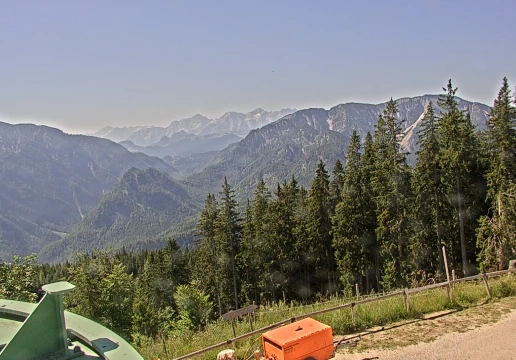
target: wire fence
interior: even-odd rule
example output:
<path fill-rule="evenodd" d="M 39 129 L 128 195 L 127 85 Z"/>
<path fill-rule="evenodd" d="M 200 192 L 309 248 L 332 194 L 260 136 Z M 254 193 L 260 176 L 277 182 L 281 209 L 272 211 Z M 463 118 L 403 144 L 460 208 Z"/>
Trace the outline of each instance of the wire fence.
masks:
<path fill-rule="evenodd" d="M 511 269 L 476 275 L 452 280 L 448 277 L 447 281 L 409 289 L 407 288 L 384 294 L 382 293 L 332 300 L 323 304 L 326 305 L 335 302 L 340 302 L 340 304 L 334 306 L 313 311 L 300 315 L 287 318 L 283 320 L 225 341 L 196 351 L 177 358 L 174 360 L 184 360 L 242 340 L 257 334 L 306 318 L 346 308 L 352 308 L 352 315 L 356 306 L 387 299 L 398 296 L 403 296 L 405 308 L 410 312 L 410 296 L 420 296 L 423 292 L 439 288 L 446 288 L 449 299 L 453 301 L 453 285 L 455 284 L 473 281 L 483 281 L 489 298 L 493 296 L 487 279 L 511 273 L 516 273 L 516 267 Z M 281 309 L 275 309 L 275 311 L 285 311 L 296 312 L 313 306 L 310 305 Z"/>

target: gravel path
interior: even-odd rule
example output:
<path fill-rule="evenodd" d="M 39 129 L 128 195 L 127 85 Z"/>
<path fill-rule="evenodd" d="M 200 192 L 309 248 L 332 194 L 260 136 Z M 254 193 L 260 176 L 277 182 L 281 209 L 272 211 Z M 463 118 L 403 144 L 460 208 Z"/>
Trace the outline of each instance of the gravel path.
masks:
<path fill-rule="evenodd" d="M 456 359 L 483 360 L 499 360 L 516 359 L 516 312 L 513 307 L 508 313 L 504 314 L 500 320 L 495 323 L 476 325 L 470 330 L 460 329 L 461 333 L 453 332 L 443 335 L 430 342 L 417 344 L 391 350 L 369 350 L 359 353 L 336 353 L 335 360 L 350 360 L 377 359 L 381 360 L 398 359 L 402 360 L 409 359 L 447 360 Z M 468 325 L 464 320 L 471 320 L 466 313 L 462 320 L 454 318 L 464 322 L 464 326 Z M 415 327 L 411 331 L 413 337 L 420 337 Z M 387 334 L 381 334 L 389 340 L 397 334 L 391 334 L 390 339 Z M 475 316 L 482 318 L 483 314 L 481 309 Z M 439 325 L 431 324 L 429 325 L 439 330 Z"/>

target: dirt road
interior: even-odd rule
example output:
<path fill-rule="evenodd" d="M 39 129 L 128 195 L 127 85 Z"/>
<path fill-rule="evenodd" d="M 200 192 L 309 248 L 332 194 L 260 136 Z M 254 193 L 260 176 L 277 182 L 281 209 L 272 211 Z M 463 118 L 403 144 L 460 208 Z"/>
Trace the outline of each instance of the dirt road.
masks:
<path fill-rule="evenodd" d="M 381 360 L 398 359 L 402 360 L 409 359 L 445 360 L 458 359 L 481 360 L 498 360 L 516 359 L 516 298 L 508 298 L 498 302 L 472 308 L 451 314 L 436 314 L 425 319 L 404 323 L 395 324 L 384 329 L 376 329 L 362 334 L 361 338 L 348 336 L 349 341 L 345 342 L 343 347 L 338 350 L 335 360 L 348 360 L 377 359 Z M 356 340 L 356 346 L 350 347 Z"/>

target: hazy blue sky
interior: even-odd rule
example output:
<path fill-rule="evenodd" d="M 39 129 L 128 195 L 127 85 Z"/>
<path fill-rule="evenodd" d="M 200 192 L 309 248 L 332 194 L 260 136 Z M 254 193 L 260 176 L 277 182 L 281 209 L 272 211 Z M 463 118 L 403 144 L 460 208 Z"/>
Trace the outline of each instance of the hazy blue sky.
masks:
<path fill-rule="evenodd" d="M 93 131 L 105 126 L 168 125 L 171 121 L 201 113 L 209 117 L 217 117 L 229 110 L 247 112 L 259 107 L 271 110 L 288 107 L 330 107 L 347 101 L 381 103 L 392 97 L 414 96 L 426 93 L 439 93 L 450 77 L 459 89 L 458 96 L 492 105 L 504 75 L 508 77 L 512 88 L 516 85 L 516 37 L 514 25 L 516 1 L 478 0 L 418 1 L 358 0 L 350 1 L 300 0 L 212 1 L 44 0 L 0 0 L 0 117 L 11 122 L 22 120 L 49 124 L 70 132 Z"/>

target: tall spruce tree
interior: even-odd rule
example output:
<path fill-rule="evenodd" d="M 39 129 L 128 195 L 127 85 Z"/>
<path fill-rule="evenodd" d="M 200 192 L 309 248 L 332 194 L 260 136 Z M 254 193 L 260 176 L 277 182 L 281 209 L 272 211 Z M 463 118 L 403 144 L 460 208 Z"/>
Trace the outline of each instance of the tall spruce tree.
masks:
<path fill-rule="evenodd" d="M 274 195 L 275 198 L 269 202 L 264 215 L 262 224 L 263 232 L 263 243 L 260 249 L 261 253 L 261 275 L 259 281 L 259 287 L 263 300 L 275 302 L 278 300 L 277 295 L 277 290 L 285 284 L 283 282 L 284 278 L 280 274 L 279 270 L 280 264 L 285 255 L 281 250 L 283 244 L 288 236 L 289 229 L 291 225 L 288 211 L 283 212 L 284 208 L 279 205 L 279 199 L 282 195 L 283 191 L 282 185 L 278 183 Z M 286 181 L 283 185 L 286 186 Z"/>
<path fill-rule="evenodd" d="M 507 78 L 503 77 L 502 86 L 492 108 L 487 124 L 486 137 L 486 146 L 489 159 L 489 166 L 486 176 L 488 188 L 487 199 L 491 204 L 490 215 L 482 217 L 477 235 L 477 246 L 480 251 L 478 258 L 481 270 L 485 271 L 491 268 L 502 268 L 507 265 L 507 261 L 516 254 L 516 212 L 512 206 L 516 181 L 516 110 L 513 105 Z"/>
<path fill-rule="evenodd" d="M 439 163 L 442 170 L 442 180 L 447 192 L 448 200 L 456 210 L 456 220 L 458 224 L 460 253 L 457 249 L 457 243 L 453 242 L 448 248 L 452 263 L 460 259 L 463 275 L 471 275 L 475 270 L 468 258 L 468 248 L 474 248 L 472 236 L 466 238 L 467 229 L 476 220 L 470 218 L 468 225 L 468 213 L 473 203 L 473 192 L 476 181 L 471 175 L 477 172 L 478 159 L 476 153 L 479 147 L 469 115 L 460 110 L 455 95 L 458 88 L 453 88 L 451 80 L 449 80 L 447 87 L 442 89 L 447 93 L 439 98 L 438 104 L 442 110 L 439 122 L 439 127 L 437 132 L 440 149 Z"/>
<path fill-rule="evenodd" d="M 297 199 L 299 188 L 296 178 L 292 177 L 290 183 L 284 181 L 283 184 L 278 184 L 274 200 L 270 205 L 267 220 L 268 245 L 267 250 L 269 253 L 269 271 L 267 275 L 270 277 L 271 300 L 275 302 L 282 298 L 286 300 L 287 296 L 291 295 L 294 291 L 293 285 L 299 265 L 295 260 L 298 258 L 295 235 L 295 212 L 297 204 Z"/>
<path fill-rule="evenodd" d="M 323 161 L 319 159 L 315 177 L 313 178 L 309 192 L 308 207 L 309 208 L 308 231 L 310 242 L 310 250 L 315 258 L 313 264 L 315 271 L 315 279 L 319 286 L 320 293 L 332 292 L 336 289 L 335 280 L 335 262 L 332 244 L 331 229 L 331 221 L 329 209 L 330 196 L 329 191 L 329 177 Z M 327 286 L 323 286 L 325 278 Z"/>
<path fill-rule="evenodd" d="M 257 288 L 257 269 L 254 262 L 255 258 L 256 240 L 251 202 L 248 198 L 245 211 L 245 215 L 242 227 L 242 235 L 240 252 L 237 256 L 239 257 L 242 275 L 241 282 L 241 295 L 245 302 L 248 303 L 257 302 L 257 297 L 258 293 Z"/>
<path fill-rule="evenodd" d="M 374 201 L 374 192 L 372 184 L 372 178 L 375 167 L 375 162 L 376 154 L 372 134 L 367 132 L 364 143 L 364 152 L 361 158 L 362 166 L 362 194 L 364 206 L 363 210 L 364 228 L 364 233 L 362 239 L 365 253 L 364 262 L 366 269 L 366 292 L 370 291 L 370 283 L 373 279 L 373 285 L 379 291 L 380 270 L 379 265 L 379 248 L 376 237 L 376 229 L 377 225 L 376 212 L 376 205 Z"/>
<path fill-rule="evenodd" d="M 222 251 L 219 255 L 223 260 L 223 264 L 225 269 L 223 273 L 229 275 L 222 284 L 226 285 L 224 291 L 232 295 L 235 309 L 239 309 L 239 281 L 237 261 L 236 255 L 240 252 L 241 232 L 242 231 L 240 215 L 237 208 L 238 204 L 233 190 L 227 181 L 225 176 L 220 194 L 221 198 L 218 208 L 218 215 L 216 225 L 216 235 Z"/>
<path fill-rule="evenodd" d="M 313 273 L 311 267 L 312 261 L 312 257 L 309 250 L 310 248 L 310 243 L 308 231 L 308 221 L 309 217 L 308 200 L 308 192 L 305 187 L 301 186 L 299 190 L 297 202 L 295 209 L 294 218 L 295 228 L 294 228 L 296 258 L 295 259 L 299 267 L 299 269 L 296 287 L 296 296 L 306 302 L 313 294 Z"/>
<path fill-rule="evenodd" d="M 133 325 L 133 332 L 150 336 L 156 335 L 158 328 L 158 321 L 157 312 L 159 308 L 159 304 L 156 297 L 155 289 L 156 281 L 155 283 L 156 269 L 159 265 L 155 259 L 154 253 L 150 253 L 150 255 L 146 258 L 143 273 L 137 278 L 136 282 L 135 291 L 132 309 L 133 313 L 133 317 L 132 321 Z"/>
<path fill-rule="evenodd" d="M 256 304 L 260 303 L 260 296 L 261 290 L 260 285 L 263 266 L 266 261 L 268 251 L 267 244 L 267 214 L 271 196 L 269 191 L 266 186 L 263 178 L 258 184 L 254 194 L 254 200 L 247 206 L 246 213 L 246 217 L 243 228 L 242 246 L 241 249 L 242 265 L 245 270 L 245 275 L 246 283 L 242 290 L 248 302 L 254 301 Z"/>
<path fill-rule="evenodd" d="M 208 194 L 197 225 L 197 238 L 194 251 L 194 255 L 193 278 L 200 284 L 201 290 L 208 294 L 210 294 L 217 304 L 219 315 L 222 315 L 223 310 L 222 305 L 222 288 L 221 284 L 222 272 L 222 267 L 220 263 L 220 254 L 222 250 L 218 239 L 216 235 L 216 230 L 218 214 L 218 202 L 213 194 Z"/>
<path fill-rule="evenodd" d="M 405 285 L 406 278 L 407 256 L 406 251 L 408 243 L 407 239 L 408 213 L 407 209 L 410 199 L 410 173 L 406 161 L 406 155 L 401 149 L 402 122 L 397 120 L 398 108 L 396 102 L 391 99 L 387 104 L 385 109 L 379 118 L 374 137 L 376 156 L 375 166 L 372 176 L 372 182 L 374 187 L 377 221 L 376 234 L 380 249 L 380 264 L 382 271 L 381 284 L 387 290 Z"/>
<path fill-rule="evenodd" d="M 166 278 L 168 284 L 172 289 L 173 292 L 178 285 L 188 283 L 190 276 L 190 270 L 187 257 L 185 253 L 178 244 L 175 239 L 169 238 L 166 245 L 161 252 L 163 253 L 162 272 Z"/>
<path fill-rule="evenodd" d="M 344 183 L 344 168 L 340 160 L 337 159 L 332 170 L 332 176 L 329 185 L 330 200 L 329 201 L 330 211 L 330 215 L 333 216 L 335 212 L 335 208 L 340 200 L 342 190 Z"/>
<path fill-rule="evenodd" d="M 440 148 L 437 139 L 438 120 L 434 111 L 432 101 L 427 106 L 420 126 L 418 142 L 419 150 L 412 183 L 413 191 L 415 197 L 414 206 L 415 225 L 411 243 L 411 254 L 414 270 L 423 270 L 428 273 L 433 273 L 437 271 L 441 277 L 444 272 L 444 263 L 442 249 L 442 203 L 445 196 L 441 176 L 441 171 L 439 161 Z"/>
<path fill-rule="evenodd" d="M 352 135 L 350 144 L 348 148 L 344 179 L 342 187 L 340 201 L 337 205 L 335 210 L 335 214 L 332 219 L 333 227 L 333 246 L 335 250 L 335 256 L 341 279 L 347 289 L 350 289 L 354 283 L 361 283 L 361 275 L 365 262 L 365 248 L 362 240 L 365 232 L 364 209 L 365 205 L 364 202 L 362 183 L 362 169 L 360 149 L 361 145 L 360 137 L 355 129 Z"/>

